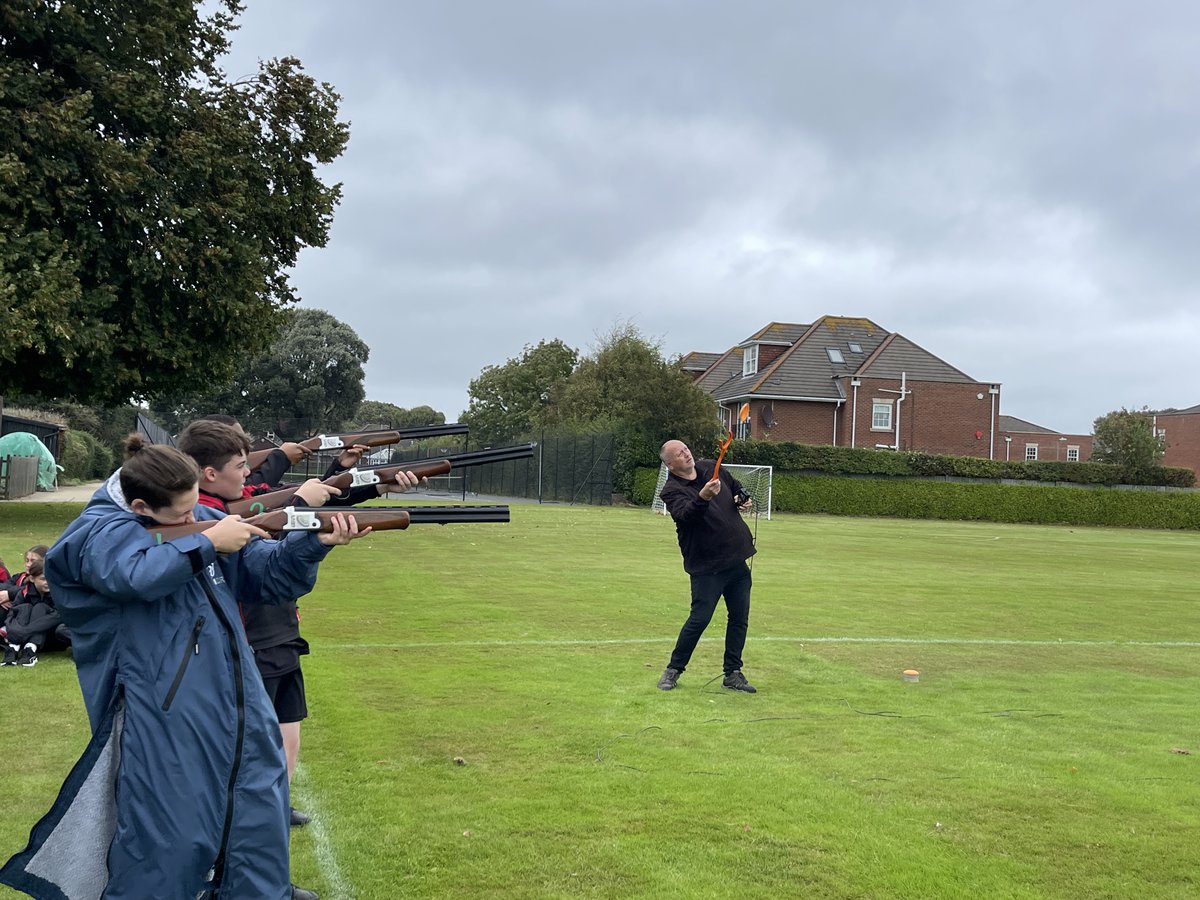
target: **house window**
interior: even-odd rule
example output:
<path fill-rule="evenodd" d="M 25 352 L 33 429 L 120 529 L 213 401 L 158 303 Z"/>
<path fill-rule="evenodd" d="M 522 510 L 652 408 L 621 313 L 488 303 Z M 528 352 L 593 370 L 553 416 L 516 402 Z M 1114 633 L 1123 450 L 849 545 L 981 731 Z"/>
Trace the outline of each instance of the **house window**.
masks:
<path fill-rule="evenodd" d="M 844 363 L 844 357 L 840 350 L 836 348 L 827 348 L 827 354 L 831 363 Z"/>
<path fill-rule="evenodd" d="M 1080 450 L 1079 446 L 1069 445 L 1068 444 L 1066 457 L 1067 461 L 1074 462 L 1078 462 L 1080 458 Z"/>
<path fill-rule="evenodd" d="M 858 354 L 862 354 L 862 349 L 860 344 L 852 342 L 851 341 L 848 345 L 850 352 Z"/>
<path fill-rule="evenodd" d="M 743 354 L 743 376 L 747 376 L 756 374 L 758 370 L 758 363 L 759 347 L 757 344 L 744 348 Z"/>
<path fill-rule="evenodd" d="M 892 401 L 888 400 L 873 400 L 872 411 L 872 430 L 877 430 L 890 431 L 892 427 Z"/>
<path fill-rule="evenodd" d="M 1028 443 L 1025 447 L 1025 461 L 1036 461 L 1038 458 L 1038 445 L 1035 443 Z"/>

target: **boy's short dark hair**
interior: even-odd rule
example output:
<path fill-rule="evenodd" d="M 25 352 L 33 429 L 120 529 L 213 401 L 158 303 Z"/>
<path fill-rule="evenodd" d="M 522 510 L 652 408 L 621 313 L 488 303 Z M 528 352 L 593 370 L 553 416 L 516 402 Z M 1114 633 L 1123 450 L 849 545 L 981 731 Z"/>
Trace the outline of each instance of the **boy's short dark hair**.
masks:
<path fill-rule="evenodd" d="M 191 422 L 177 438 L 177 448 L 194 459 L 201 468 L 211 466 L 220 470 L 234 456 L 249 453 L 250 447 L 249 439 L 239 427 L 207 419 L 202 419 Z"/>

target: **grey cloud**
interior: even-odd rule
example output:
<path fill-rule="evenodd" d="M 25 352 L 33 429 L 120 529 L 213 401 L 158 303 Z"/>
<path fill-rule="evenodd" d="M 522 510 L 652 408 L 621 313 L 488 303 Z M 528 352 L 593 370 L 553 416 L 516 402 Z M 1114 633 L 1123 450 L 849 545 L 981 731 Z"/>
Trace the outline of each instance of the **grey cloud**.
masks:
<path fill-rule="evenodd" d="M 867 316 L 911 338 L 976 377 L 1004 382 L 1005 411 L 1056 428 L 1085 431 L 1095 417 L 1119 405 L 1190 405 L 1198 373 L 1194 235 L 1200 230 L 1200 130 L 1192 99 L 1200 65 L 1190 43 L 1200 24 L 1200 8 L 1188 2 L 959 3 L 633 2 L 394 3 L 255 0 L 244 15 L 230 70 L 245 71 L 254 57 L 293 53 L 342 93 L 353 130 L 349 152 L 330 172 L 346 184 L 329 249 L 305 252 L 294 277 L 308 304 L 330 308 L 373 344 L 367 393 L 405 405 L 431 403 L 453 416 L 465 405 L 468 380 L 544 337 L 584 347 L 619 318 L 631 318 L 670 352 L 723 349 L 771 320 L 807 321 L 824 313 Z"/>

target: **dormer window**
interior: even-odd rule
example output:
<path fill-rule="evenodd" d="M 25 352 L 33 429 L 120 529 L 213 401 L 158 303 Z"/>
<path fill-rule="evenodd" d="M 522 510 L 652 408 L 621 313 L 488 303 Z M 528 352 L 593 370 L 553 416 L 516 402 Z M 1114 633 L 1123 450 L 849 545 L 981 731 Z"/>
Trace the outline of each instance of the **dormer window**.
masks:
<path fill-rule="evenodd" d="M 756 374 L 758 370 L 758 364 L 759 346 L 756 344 L 744 348 L 743 355 L 743 376 L 748 376 Z"/>
<path fill-rule="evenodd" d="M 827 348 L 826 351 L 830 361 L 833 363 L 844 363 L 844 358 L 842 352 L 837 348 Z"/>

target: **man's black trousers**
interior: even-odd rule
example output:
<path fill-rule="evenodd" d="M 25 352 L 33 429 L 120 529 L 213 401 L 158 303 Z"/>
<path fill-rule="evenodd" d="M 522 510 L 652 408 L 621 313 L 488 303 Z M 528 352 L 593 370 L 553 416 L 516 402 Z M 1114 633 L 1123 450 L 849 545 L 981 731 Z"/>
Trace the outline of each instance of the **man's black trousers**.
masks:
<path fill-rule="evenodd" d="M 691 575 L 691 606 L 690 615 L 681 630 L 668 666 L 683 673 L 701 636 L 712 619 L 718 600 L 724 596 L 728 614 L 723 668 L 726 675 L 743 667 L 741 655 L 747 636 L 752 576 L 744 561 L 717 573 L 702 575 Z"/>

